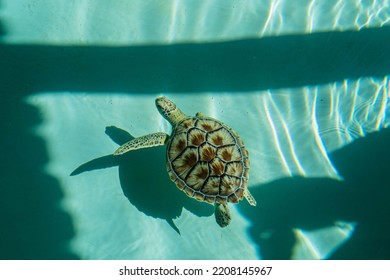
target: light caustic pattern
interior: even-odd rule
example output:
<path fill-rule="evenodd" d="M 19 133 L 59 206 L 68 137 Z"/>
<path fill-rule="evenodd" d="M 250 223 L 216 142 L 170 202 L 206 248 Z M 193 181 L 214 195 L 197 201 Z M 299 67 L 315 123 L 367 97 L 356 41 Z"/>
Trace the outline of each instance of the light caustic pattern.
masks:
<path fill-rule="evenodd" d="M 389 23 L 390 19 L 390 6 L 388 0 L 377 1 L 375 0 L 363 0 L 359 1 L 353 0 L 331 0 L 327 1 L 319 0 L 305 0 L 299 1 L 277 0 L 271 0 L 267 1 L 260 1 L 264 4 L 263 11 L 266 6 L 267 14 L 266 19 L 259 34 L 267 36 L 286 33 L 309 33 L 336 30 L 358 30 L 362 28 L 375 27 L 380 27 Z"/>
<path fill-rule="evenodd" d="M 262 92 L 258 114 L 262 122 L 262 142 L 260 150 L 265 150 L 274 155 L 275 159 L 269 175 L 273 178 L 283 176 L 320 176 L 339 177 L 328 157 L 329 153 L 346 145 L 358 138 L 363 137 L 368 133 L 376 131 L 389 126 L 388 116 L 389 112 L 389 87 L 388 76 L 382 79 L 364 78 L 317 86 L 313 86 L 296 89 L 285 89 Z M 267 170 L 267 166 L 262 166 L 263 170 Z M 277 169 L 279 173 L 271 171 Z"/>
<path fill-rule="evenodd" d="M 38 5 L 30 5 L 28 0 L 7 1 L 7 8 L 4 12 L 10 27 L 3 41 L 9 43 L 23 43 L 68 44 L 87 45 L 92 44 L 115 45 L 146 45 L 237 40 L 247 38 L 257 38 L 267 36 L 282 36 L 288 34 L 303 34 L 321 32 L 355 30 L 366 28 L 379 27 L 390 24 L 390 7 L 389 0 L 256 0 L 241 1 L 233 0 L 191 1 L 170 0 L 155 2 L 138 0 L 130 1 L 118 1 L 113 5 L 104 0 L 64 1 L 57 1 L 62 4 L 42 3 Z M 19 17 L 21 7 L 28 7 L 28 12 Z M 49 25 L 39 24 L 42 22 L 50 22 Z M 16 16 L 6 13 L 13 11 Z M 25 28 L 30 25 L 30 29 Z"/>
<path fill-rule="evenodd" d="M 362 78 L 354 80 L 347 80 L 319 86 L 310 86 L 293 89 L 284 89 L 261 92 L 258 98 L 259 107 L 258 112 L 261 130 L 261 140 L 254 146 L 265 154 L 256 154 L 256 159 L 253 163 L 253 170 L 261 170 L 261 178 L 257 178 L 257 173 L 253 172 L 252 181 L 265 182 L 280 178 L 301 176 L 309 178 L 330 178 L 343 180 L 329 158 L 329 154 L 370 133 L 389 127 L 390 121 L 388 117 L 390 109 L 389 76 L 381 78 Z M 354 231 L 356 224 L 339 221 L 329 227 L 306 230 L 298 228 L 293 229 L 296 239 L 293 250 L 292 259 L 325 259 L 350 238 Z"/>
<path fill-rule="evenodd" d="M 368 133 L 380 130 L 382 128 L 388 127 L 389 121 L 387 117 L 389 112 L 389 81 L 387 76 L 382 79 L 366 78 L 351 81 L 347 80 L 343 82 L 329 86 L 327 90 L 329 94 L 325 99 L 329 106 L 324 106 L 321 113 L 317 117 L 320 124 L 319 129 L 319 134 L 330 152 L 356 139 L 364 136 Z"/>

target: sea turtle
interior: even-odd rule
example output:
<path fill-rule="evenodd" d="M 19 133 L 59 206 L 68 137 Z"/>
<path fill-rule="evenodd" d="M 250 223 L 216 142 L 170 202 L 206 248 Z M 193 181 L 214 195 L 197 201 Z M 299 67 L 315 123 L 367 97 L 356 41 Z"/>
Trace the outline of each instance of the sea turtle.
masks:
<path fill-rule="evenodd" d="M 170 178 L 178 188 L 194 199 L 215 205 L 215 217 L 218 224 L 223 228 L 231 222 L 231 217 L 228 206 L 228 202 L 237 203 L 245 197 L 251 206 L 256 206 L 256 202 L 248 189 L 249 164 L 248 153 L 242 140 L 234 130 L 220 121 L 206 116 L 199 112 L 193 117 L 185 115 L 172 101 L 162 95 L 155 100 L 156 106 L 161 115 L 172 125 L 172 132 L 170 136 L 165 133 L 159 132 L 146 135 L 136 138 L 122 145 L 115 151 L 113 155 L 121 155 L 130 151 L 145 148 L 166 145 L 166 167 Z"/>

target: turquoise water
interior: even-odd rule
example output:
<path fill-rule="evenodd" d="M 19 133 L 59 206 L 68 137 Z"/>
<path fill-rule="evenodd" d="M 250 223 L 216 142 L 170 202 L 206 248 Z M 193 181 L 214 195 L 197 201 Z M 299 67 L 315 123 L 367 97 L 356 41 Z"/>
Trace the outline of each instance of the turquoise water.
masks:
<path fill-rule="evenodd" d="M 390 259 L 388 187 L 389 144 L 390 1 L 281 1 L 141 1 L 125 0 L 109 3 L 104 0 L 74 1 L 56 1 L 0 0 L 1 121 L 2 137 L 0 216 L 0 259 L 379 259 Z M 188 115 L 199 111 L 227 123 L 241 135 L 250 154 L 251 166 L 249 188 L 259 204 L 253 208 L 245 201 L 231 208 L 233 220 L 227 228 L 221 229 L 215 222 L 212 207 L 189 198 L 175 187 L 165 172 L 164 147 L 138 151 L 120 162 L 109 156 L 129 134 L 137 136 L 159 131 L 170 133 L 170 125 L 157 113 L 153 99 L 162 94 L 168 96 Z M 76 168 L 78 175 L 69 176 Z"/>

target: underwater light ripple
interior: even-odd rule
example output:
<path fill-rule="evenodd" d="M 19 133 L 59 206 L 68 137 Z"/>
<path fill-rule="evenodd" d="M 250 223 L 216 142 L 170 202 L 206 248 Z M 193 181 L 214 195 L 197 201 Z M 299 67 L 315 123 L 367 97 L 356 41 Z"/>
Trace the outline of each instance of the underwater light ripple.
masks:
<path fill-rule="evenodd" d="M 386 115 L 386 108 L 388 108 L 388 97 L 389 99 L 387 84 L 388 86 L 388 76 L 384 77 L 383 84 L 379 86 L 378 87 L 376 93 L 376 98 L 374 102 L 375 104 L 378 99 L 379 99 L 381 94 L 380 93 L 382 89 L 383 91 L 381 98 L 380 106 L 378 114 L 380 116 L 376 119 L 375 128 L 375 129 L 379 130 L 381 126 L 383 126 L 385 121 Z"/>
<path fill-rule="evenodd" d="M 315 17 L 315 7 L 314 5 L 316 1 L 314 0 L 312 0 L 309 5 L 308 10 L 308 25 L 307 29 L 309 33 L 311 33 L 313 32 Z"/>
<path fill-rule="evenodd" d="M 261 34 L 262 35 L 264 35 L 265 34 L 267 30 L 269 25 L 272 24 L 270 32 L 271 30 L 272 32 L 273 23 L 271 23 L 271 21 L 274 17 L 276 13 L 275 12 L 275 11 L 278 7 L 280 3 L 280 0 L 278 0 L 270 2 L 270 6 L 267 19 L 262 29 Z M 279 18 L 282 22 L 282 19 L 280 15 L 279 14 Z"/>
<path fill-rule="evenodd" d="M 356 110 L 357 98 L 358 100 L 359 92 L 359 86 L 360 82 L 358 80 L 358 83 L 352 91 L 353 95 L 352 99 L 349 103 L 351 104 L 351 109 L 348 120 L 349 123 L 353 121 Z M 348 92 L 345 88 L 344 92 Z"/>
<path fill-rule="evenodd" d="M 296 236 L 297 240 L 299 240 L 308 248 L 311 253 L 312 256 L 314 256 L 314 259 L 320 259 L 321 257 L 319 253 L 316 249 L 311 241 L 307 238 L 305 234 L 302 230 L 298 229 L 295 229 L 293 230 Z"/>
<path fill-rule="evenodd" d="M 280 156 L 280 158 L 286 171 L 291 175 L 292 175 L 285 157 L 282 150 L 278 135 L 277 129 L 276 129 L 269 111 L 269 106 L 266 106 L 269 104 L 265 104 L 265 111 L 267 118 L 268 122 L 270 125 L 273 135 L 276 147 L 277 147 L 277 151 Z M 266 99 L 264 101 L 268 100 L 268 101 L 273 99 L 272 98 Z M 271 97 L 271 93 L 269 92 L 268 93 Z"/>
<path fill-rule="evenodd" d="M 305 175 L 305 172 L 303 167 L 299 160 L 295 150 L 291 136 L 291 134 L 286 123 L 286 122 L 277 106 L 272 98 L 269 99 L 269 100 L 272 107 L 274 111 L 276 116 L 280 122 L 285 133 L 285 136 L 288 143 L 289 149 L 291 153 L 293 160 L 298 168 L 299 172 L 299 174 L 304 175 Z"/>
<path fill-rule="evenodd" d="M 179 7 L 178 9 L 179 3 L 177 0 L 172 1 L 171 14 L 168 31 L 168 40 L 172 42 L 175 36 L 177 23 L 178 15 Z"/>
<path fill-rule="evenodd" d="M 321 154 L 323 158 L 331 168 L 331 169 L 334 174 L 338 174 L 337 170 L 334 167 L 329 157 L 327 152 L 323 141 L 320 136 L 320 132 L 318 124 L 317 117 L 316 107 L 318 96 L 318 87 L 314 87 L 313 98 L 313 104 L 311 114 L 312 121 L 311 119 L 312 128 L 316 144 L 319 149 Z"/>
<path fill-rule="evenodd" d="M 338 0 L 334 6 L 333 5 L 333 9 L 335 16 L 334 21 L 333 28 L 335 28 L 340 25 L 339 24 L 340 18 L 342 18 L 342 13 L 344 2 L 343 0 Z"/>

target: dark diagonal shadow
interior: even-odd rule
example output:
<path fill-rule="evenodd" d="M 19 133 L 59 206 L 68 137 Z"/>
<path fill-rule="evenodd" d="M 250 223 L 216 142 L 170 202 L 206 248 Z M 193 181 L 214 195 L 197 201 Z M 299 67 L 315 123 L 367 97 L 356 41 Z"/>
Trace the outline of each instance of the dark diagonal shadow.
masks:
<path fill-rule="evenodd" d="M 253 239 L 259 246 L 259 254 L 266 259 L 290 259 L 296 239 L 293 229 L 297 228 L 307 230 L 318 229 L 335 225 L 339 221 L 356 222 L 356 227 L 350 239 L 326 258 L 333 259 L 390 259 L 390 205 L 388 201 L 390 196 L 390 178 L 388 173 L 390 157 L 390 128 L 382 131 L 373 133 L 331 154 L 331 159 L 335 167 L 343 177 L 345 181 L 340 181 L 324 178 L 305 178 L 301 177 L 287 178 L 254 188 L 252 192 L 258 202 L 258 206 L 254 208 L 244 205 L 241 209 L 246 216 L 253 222 L 251 233 Z"/>
<path fill-rule="evenodd" d="M 363 29 L 358 32 L 329 32 L 304 35 L 293 35 L 231 41 L 216 43 L 200 43 L 120 47 L 84 46 L 4 45 L 0 45 L 0 59 L 3 70 L 1 74 L 6 82 L 22 88 L 24 92 L 61 91 L 150 93 L 167 92 L 241 92 L 266 89 L 300 87 L 371 76 L 382 77 L 390 73 L 390 27 Z"/>
<path fill-rule="evenodd" d="M 94 159 L 82 165 L 70 174 L 74 176 L 83 172 L 115 166 L 119 166 L 119 174 L 121 185 L 124 195 L 128 198 L 129 202 L 133 205 L 140 211 L 149 216 L 166 220 L 173 229 L 180 234 L 180 231 L 172 220 L 181 215 L 182 209 L 185 208 L 197 216 L 211 216 L 214 212 L 214 208 L 204 203 L 200 203 L 188 197 L 182 192 L 175 187 L 174 183 L 170 181 L 165 166 L 165 147 L 157 147 L 147 149 L 137 150 L 122 156 L 118 156 L 108 155 L 100 158 Z M 120 145 L 134 138 L 130 134 L 123 130 L 113 127 L 106 127 L 106 133 L 115 142 Z"/>

